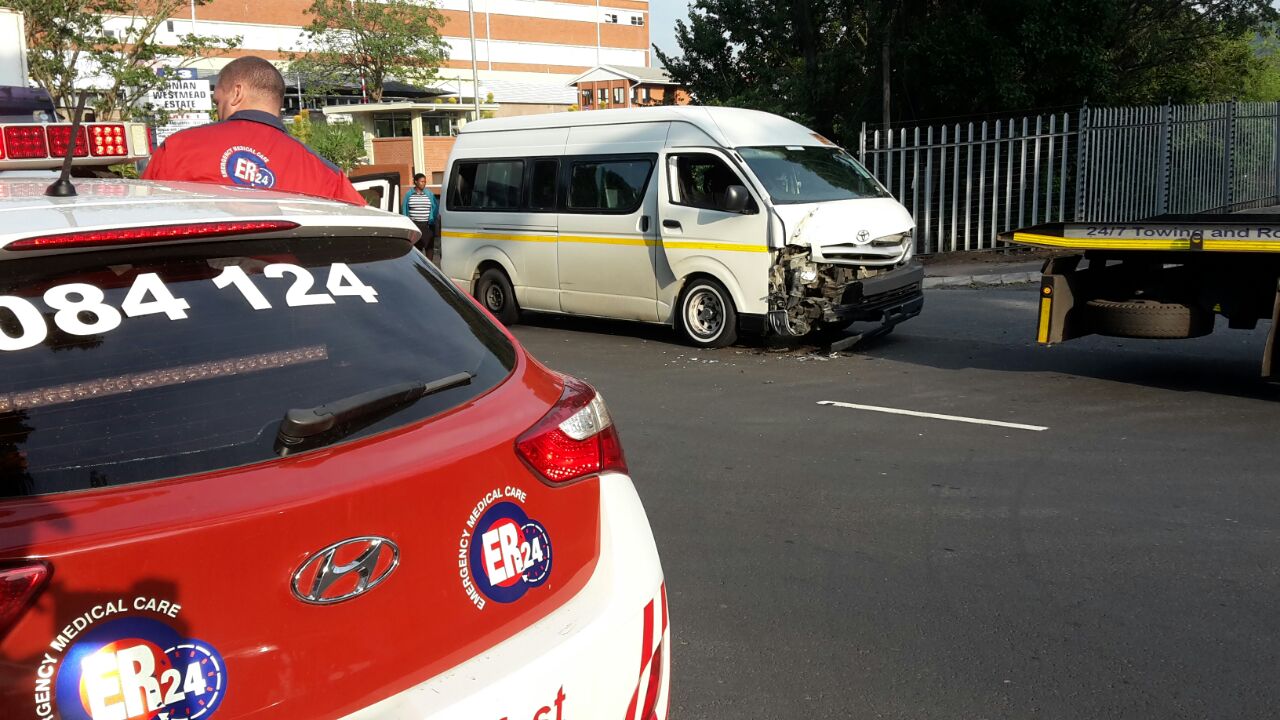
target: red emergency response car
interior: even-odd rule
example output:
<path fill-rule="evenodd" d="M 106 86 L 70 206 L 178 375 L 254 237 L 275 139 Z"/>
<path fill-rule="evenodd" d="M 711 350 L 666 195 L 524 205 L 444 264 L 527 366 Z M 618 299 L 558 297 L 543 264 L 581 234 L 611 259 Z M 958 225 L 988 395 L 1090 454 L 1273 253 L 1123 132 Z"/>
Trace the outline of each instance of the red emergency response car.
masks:
<path fill-rule="evenodd" d="M 412 246 L 417 228 L 400 216 L 311 198 L 207 185 L 111 180 L 76 180 L 77 197 L 45 197 L 49 178 L 0 176 L 0 716 L 8 720 L 266 719 L 666 720 L 670 634 L 663 577 L 652 536 L 604 401 L 590 386 L 541 365 Z M 27 125 L 16 133 L 0 127 L 7 156 L 52 151 L 64 131 Z M 128 158 L 144 152 L 128 129 L 105 135 Z"/>

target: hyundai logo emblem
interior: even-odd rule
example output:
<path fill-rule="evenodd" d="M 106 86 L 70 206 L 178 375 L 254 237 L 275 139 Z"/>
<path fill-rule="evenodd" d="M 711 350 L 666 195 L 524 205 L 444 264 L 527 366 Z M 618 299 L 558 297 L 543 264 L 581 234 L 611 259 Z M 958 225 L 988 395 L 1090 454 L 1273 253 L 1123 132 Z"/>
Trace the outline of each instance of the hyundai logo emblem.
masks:
<path fill-rule="evenodd" d="M 860 245 L 864 245 L 871 241 L 870 232 L 864 229 L 859 231 L 856 236 L 856 242 Z"/>
<path fill-rule="evenodd" d="M 333 604 L 352 599 L 367 592 L 385 580 L 399 565 L 399 549 L 391 540 L 381 537 L 368 536 L 347 539 L 331 545 L 309 556 L 293 575 L 292 590 L 295 597 L 304 602 L 319 605 Z"/>

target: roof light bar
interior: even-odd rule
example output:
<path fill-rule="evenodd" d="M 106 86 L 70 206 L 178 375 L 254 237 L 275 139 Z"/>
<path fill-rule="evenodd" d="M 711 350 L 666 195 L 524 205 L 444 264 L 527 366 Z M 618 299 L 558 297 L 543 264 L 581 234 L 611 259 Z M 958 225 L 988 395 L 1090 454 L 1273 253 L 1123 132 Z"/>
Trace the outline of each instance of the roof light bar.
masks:
<path fill-rule="evenodd" d="M 61 167 L 71 140 L 71 123 L 14 123 L 0 125 L 0 171 L 14 169 L 55 169 Z M 142 159 L 151 155 L 149 132 L 146 125 L 141 123 L 108 122 L 100 123 L 82 123 L 76 135 L 73 164 L 77 166 L 102 166 Z"/>
<path fill-rule="evenodd" d="M 256 221 L 232 221 L 150 226 L 73 232 L 25 238 L 8 244 L 4 249 L 14 251 L 70 248 L 209 238 L 290 230 L 299 227 L 298 223 L 280 220 L 260 220 Z"/>

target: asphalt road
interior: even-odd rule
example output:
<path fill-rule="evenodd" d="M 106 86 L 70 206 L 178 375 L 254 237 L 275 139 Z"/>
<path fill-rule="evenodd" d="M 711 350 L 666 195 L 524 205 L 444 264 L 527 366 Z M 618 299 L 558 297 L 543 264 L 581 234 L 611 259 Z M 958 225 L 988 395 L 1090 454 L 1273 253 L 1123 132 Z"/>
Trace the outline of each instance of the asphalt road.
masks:
<path fill-rule="evenodd" d="M 538 359 L 592 382 L 609 401 L 660 547 L 669 588 L 674 640 L 672 717 L 677 720 L 708 718 L 1259 718 L 1280 716 L 1280 479 L 1275 471 L 1280 389 L 1256 380 L 1265 327 L 1173 343 L 1089 338 L 1048 349 L 1033 345 L 1034 288 L 930 291 L 924 314 L 884 338 L 839 356 L 747 346 L 715 351 L 691 351 L 662 328 L 557 318 L 538 318 L 515 332 Z M 818 405 L 835 401 L 1048 427 L 1035 431 Z"/>

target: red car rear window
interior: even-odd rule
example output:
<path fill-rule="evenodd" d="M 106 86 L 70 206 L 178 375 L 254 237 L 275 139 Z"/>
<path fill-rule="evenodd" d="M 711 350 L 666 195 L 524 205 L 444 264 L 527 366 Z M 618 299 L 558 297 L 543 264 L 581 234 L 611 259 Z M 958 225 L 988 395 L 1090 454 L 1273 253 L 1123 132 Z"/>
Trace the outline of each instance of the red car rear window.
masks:
<path fill-rule="evenodd" d="M 515 365 L 515 351 L 505 337 L 423 257 L 399 239 L 348 237 L 235 241 L 0 260 L 0 497 L 54 493 L 142 482 L 255 463 L 277 457 L 276 433 L 287 410 L 318 406 L 397 383 L 426 382 L 459 373 L 475 373 L 473 381 L 335 429 L 346 441 L 417 421 L 464 403 L 500 383 Z"/>

